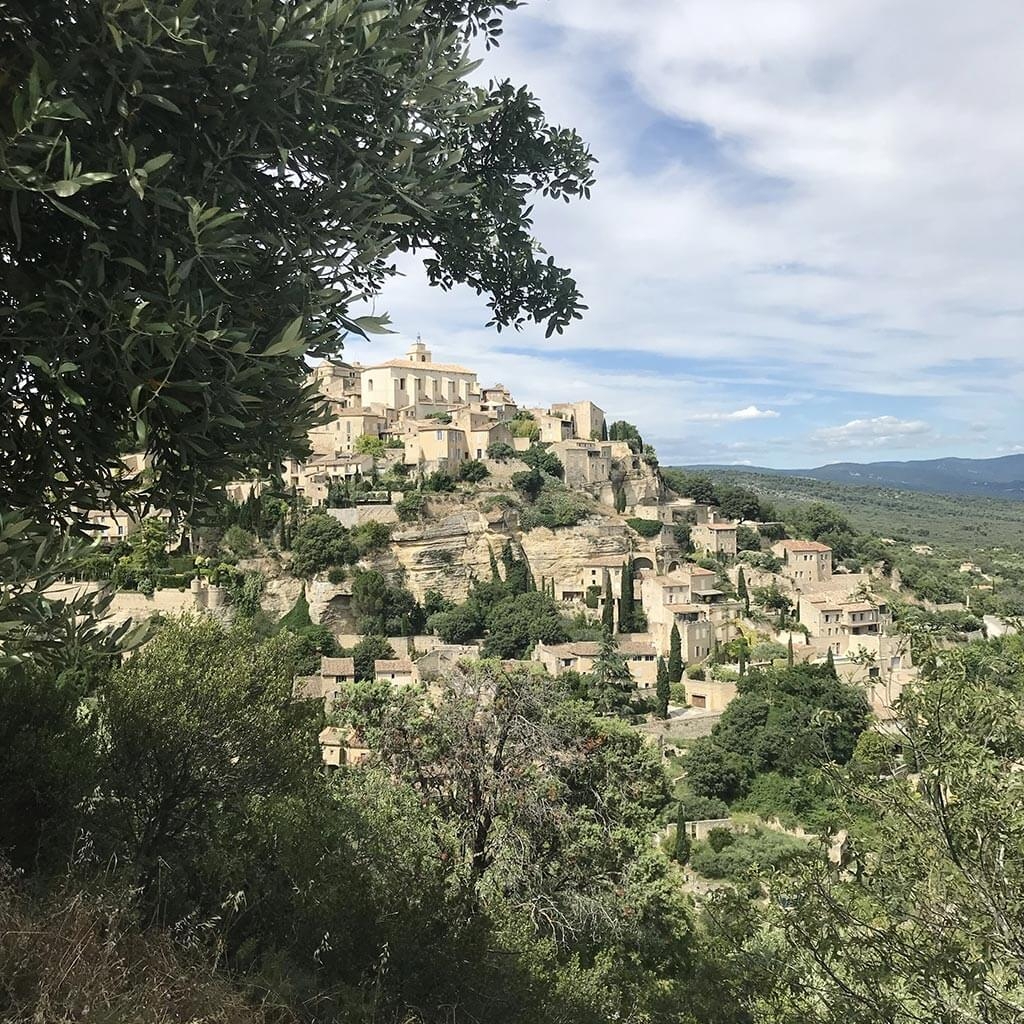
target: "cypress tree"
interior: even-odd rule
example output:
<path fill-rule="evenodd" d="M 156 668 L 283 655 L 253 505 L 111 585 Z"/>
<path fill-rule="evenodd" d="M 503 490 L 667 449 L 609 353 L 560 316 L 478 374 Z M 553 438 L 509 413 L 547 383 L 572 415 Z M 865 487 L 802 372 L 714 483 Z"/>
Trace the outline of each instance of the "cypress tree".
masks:
<path fill-rule="evenodd" d="M 746 672 L 747 644 L 744 638 L 739 646 L 739 660 L 738 673 L 740 677 L 744 676 Z"/>
<path fill-rule="evenodd" d="M 670 686 L 667 666 L 664 658 L 659 657 L 657 664 L 657 681 L 656 685 L 657 711 L 658 717 L 665 719 L 669 718 L 668 708 L 670 696 Z"/>
<path fill-rule="evenodd" d="M 631 559 L 622 566 L 619 608 L 619 633 L 627 633 L 632 631 L 634 619 L 634 606 L 633 585 L 634 579 Z"/>
<path fill-rule="evenodd" d="M 602 627 L 609 632 L 614 631 L 615 617 L 615 605 L 611 587 L 610 574 L 605 577 L 604 598 L 604 602 L 602 610 Z"/>
<path fill-rule="evenodd" d="M 505 578 L 507 582 L 509 578 L 509 574 L 513 569 L 515 558 L 511 540 L 507 539 L 502 547 L 501 558 L 502 563 L 505 569 Z"/>
<path fill-rule="evenodd" d="M 607 422 L 602 420 L 601 437 L 601 441 L 608 441 L 609 439 Z"/>
<path fill-rule="evenodd" d="M 794 648 L 792 634 L 789 635 L 787 654 L 787 666 L 791 669 L 794 665 Z"/>
<path fill-rule="evenodd" d="M 492 582 L 497 582 L 501 580 L 497 559 L 492 548 L 489 547 L 489 556 Z"/>
<path fill-rule="evenodd" d="M 670 649 L 667 667 L 669 683 L 677 683 L 681 681 L 683 673 L 683 662 L 681 652 L 681 639 L 677 624 L 674 623 L 670 635 Z"/>
<path fill-rule="evenodd" d="M 673 853 L 674 860 L 682 866 L 688 862 L 691 851 L 691 842 L 686 828 L 687 822 L 685 815 L 684 805 L 680 802 L 678 806 L 677 815 L 675 845 Z"/>
<path fill-rule="evenodd" d="M 744 602 L 745 614 L 749 615 L 749 594 L 745 578 L 743 567 L 741 566 L 738 571 L 737 582 L 737 592 L 738 598 Z"/>
<path fill-rule="evenodd" d="M 838 678 L 835 666 L 833 652 L 831 645 L 828 649 L 826 663 L 827 668 L 833 677 Z"/>

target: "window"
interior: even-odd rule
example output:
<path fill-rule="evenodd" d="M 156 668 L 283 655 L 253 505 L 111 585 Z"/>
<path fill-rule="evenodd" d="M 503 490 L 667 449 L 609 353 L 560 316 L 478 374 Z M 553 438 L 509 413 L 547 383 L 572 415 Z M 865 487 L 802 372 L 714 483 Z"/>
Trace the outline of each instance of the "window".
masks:
<path fill-rule="evenodd" d="M 405 378 L 399 378 L 399 382 L 398 380 L 400 390 L 404 390 L 405 388 Z"/>
<path fill-rule="evenodd" d="M 436 434 L 436 440 L 440 441 L 441 440 L 443 439 L 444 433 L 443 431 L 437 429 Z"/>
<path fill-rule="evenodd" d="M 373 391 L 373 379 L 371 378 L 367 380 L 367 390 Z"/>

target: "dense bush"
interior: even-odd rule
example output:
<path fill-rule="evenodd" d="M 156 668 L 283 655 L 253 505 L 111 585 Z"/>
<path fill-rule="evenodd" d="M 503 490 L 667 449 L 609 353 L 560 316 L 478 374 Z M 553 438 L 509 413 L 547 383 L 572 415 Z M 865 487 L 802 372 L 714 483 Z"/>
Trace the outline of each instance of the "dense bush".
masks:
<path fill-rule="evenodd" d="M 626 520 L 628 526 L 641 536 L 648 539 L 651 539 L 659 536 L 662 530 L 662 525 L 661 521 L 634 517 Z"/>
<path fill-rule="evenodd" d="M 488 446 L 486 453 L 488 458 L 497 461 L 506 461 L 516 457 L 515 449 L 510 445 L 504 442 L 495 442 Z"/>
<path fill-rule="evenodd" d="M 295 577 L 308 578 L 331 567 L 354 563 L 358 558 L 358 553 L 347 531 L 338 520 L 324 512 L 314 512 L 305 518 L 296 530 L 292 539 L 290 571 Z"/>
<path fill-rule="evenodd" d="M 505 598 L 488 612 L 486 622 L 488 633 L 484 646 L 485 656 L 509 659 L 525 657 L 532 646 L 538 642 L 553 644 L 565 642 L 569 636 L 559 608 L 550 596 L 537 592 L 530 592 Z"/>
<path fill-rule="evenodd" d="M 788 868 L 796 861 L 814 856 L 806 841 L 769 829 L 760 829 L 753 832 L 733 834 L 731 840 L 722 844 L 717 851 L 710 841 L 694 843 L 690 859 L 690 866 L 704 877 L 741 882 L 748 880 L 758 871 L 768 872 Z"/>
<path fill-rule="evenodd" d="M 726 708 L 709 737 L 698 740 L 691 748 L 686 760 L 687 777 L 693 792 L 729 801 L 745 794 L 756 776 L 772 772 L 791 777 L 830 761 L 845 764 L 852 756 L 857 740 L 869 723 L 870 713 L 862 691 L 839 681 L 827 666 L 799 666 L 783 670 L 754 670 L 737 682 L 738 694 Z"/>
<path fill-rule="evenodd" d="M 395 506 L 396 512 L 401 522 L 405 523 L 417 521 L 422 514 L 424 506 L 424 497 L 419 491 L 407 491 Z"/>
<path fill-rule="evenodd" d="M 480 482 L 489 476 L 489 471 L 482 461 L 474 459 L 470 459 L 462 462 L 459 468 L 458 479 L 463 482 L 476 483 Z"/>
<path fill-rule="evenodd" d="M 542 480 L 541 486 L 532 504 L 524 508 L 520 514 L 520 526 L 526 531 L 539 527 L 545 527 L 552 529 L 575 526 L 584 521 L 593 511 L 592 503 L 584 496 L 566 488 L 548 476 Z"/>
<path fill-rule="evenodd" d="M 356 619 L 358 633 L 388 636 L 407 636 L 417 634 L 425 624 L 423 611 L 411 593 L 402 586 L 390 583 L 382 573 L 374 571 L 358 573 L 353 583 L 351 609 Z"/>

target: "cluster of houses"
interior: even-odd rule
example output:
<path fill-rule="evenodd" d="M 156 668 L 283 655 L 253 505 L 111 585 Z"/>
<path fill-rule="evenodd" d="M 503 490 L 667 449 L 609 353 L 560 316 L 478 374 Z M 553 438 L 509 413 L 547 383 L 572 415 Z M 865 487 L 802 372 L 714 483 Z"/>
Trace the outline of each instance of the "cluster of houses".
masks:
<path fill-rule="evenodd" d="M 566 486 L 588 492 L 611 507 L 614 503 L 613 479 L 617 468 L 635 476 L 641 473 L 640 457 L 625 441 L 608 441 L 605 412 L 590 401 L 556 403 L 546 408 L 521 408 L 503 384 L 481 387 L 476 372 L 459 365 L 434 362 L 428 347 L 418 339 L 404 356 L 365 367 L 359 363 L 323 362 L 312 371 L 311 379 L 322 398 L 327 418 L 308 435 L 313 454 L 308 460 L 290 462 L 286 468 L 287 482 L 312 506 L 326 505 L 331 485 L 368 475 L 375 469 L 401 464 L 406 471 L 424 476 L 440 471 L 455 475 L 465 461 L 503 462 L 509 452 L 525 452 L 535 441 L 543 444 L 562 462 Z M 383 454 L 369 455 L 367 439 L 384 444 Z"/>
<path fill-rule="evenodd" d="M 369 365 L 325 361 L 310 373 L 327 415 L 309 434 L 311 457 L 286 464 L 285 479 L 309 506 L 327 506 L 332 487 L 402 464 L 405 474 L 456 473 L 470 459 L 487 463 L 495 480 L 506 480 L 517 464 L 507 460 L 539 441 L 562 462 L 565 485 L 588 494 L 603 505 L 650 521 L 655 536 L 634 537 L 621 520 L 608 521 L 617 538 L 615 550 L 561 560 L 558 574 L 545 580 L 554 598 L 572 610 L 600 617 L 607 595 L 620 595 L 624 568 L 631 565 L 635 604 L 644 610 L 645 632 L 620 636 L 620 650 L 641 693 L 654 691 L 658 658 L 668 655 L 674 633 L 679 635 L 682 660 L 692 667 L 712 660 L 719 648 L 751 628 L 745 604 L 736 594 L 741 565 L 747 588 L 775 587 L 791 601 L 795 612 L 772 639 L 793 645 L 795 659 L 820 662 L 831 655 L 839 673 L 866 686 L 875 711 L 884 715 L 913 672 L 908 643 L 893 633 L 889 607 L 871 596 L 871 576 L 834 569 L 831 548 L 815 541 L 784 539 L 771 546 L 778 567 L 774 572 L 737 559 L 739 523 L 723 517 L 716 507 L 669 495 L 637 446 L 609 438 L 604 412 L 590 401 L 564 402 L 545 408 L 520 408 L 505 386 L 481 387 L 474 371 L 458 365 L 434 362 L 430 350 L 418 339 L 404 356 Z M 419 637 L 403 657 L 376 663 L 375 678 L 396 685 L 419 683 L 477 649 L 445 647 L 435 637 Z M 589 672 L 598 653 L 597 643 L 585 641 L 553 645 L 538 644 L 530 657 L 552 675 Z M 686 702 L 692 708 L 719 713 L 736 693 L 736 683 L 709 671 L 684 678 Z M 330 703 L 355 673 L 351 659 L 325 658 L 317 675 L 297 681 L 297 692 Z M 107 541 L 125 538 L 136 525 L 127 515 L 113 511 L 92 516 Z M 325 756 L 332 764 L 360 756 L 358 744 L 346 746 L 344 734 L 331 726 L 323 737 Z M 688 560 L 676 528 L 685 522 L 693 552 L 717 560 L 718 571 Z M 330 509 L 347 527 L 358 524 L 369 508 Z M 241 501 L 254 484 L 240 482 L 229 495 Z M 373 510 L 373 518 L 394 522 L 394 509 Z M 144 467 L 126 463 L 126 471 L 136 473 Z"/>

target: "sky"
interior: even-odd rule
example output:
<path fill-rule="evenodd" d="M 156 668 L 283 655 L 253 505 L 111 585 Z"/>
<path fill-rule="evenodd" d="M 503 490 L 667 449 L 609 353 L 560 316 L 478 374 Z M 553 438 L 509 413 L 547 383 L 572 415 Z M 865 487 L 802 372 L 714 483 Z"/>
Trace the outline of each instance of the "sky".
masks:
<path fill-rule="evenodd" d="M 548 340 L 540 328 L 498 333 L 488 327 L 485 303 L 465 288 L 447 293 L 428 287 L 417 262 L 409 261 L 379 299 L 398 333 L 372 342 L 350 339 L 345 357 L 367 362 L 399 355 L 419 333 L 437 358 L 477 368 L 482 384 L 505 383 L 525 406 L 591 399 L 611 416 L 635 422 L 666 464 L 737 463 L 801 469 L 837 461 L 999 456 L 1024 450 L 1024 109 L 1024 21 L 1016 0 L 927 0 L 535 0 L 508 16 L 501 48 L 485 54 L 479 74 L 529 85 L 552 121 L 578 129 L 600 162 L 591 201 L 536 204 L 536 235 L 560 264 L 571 266 L 589 308 L 583 320 Z"/>

